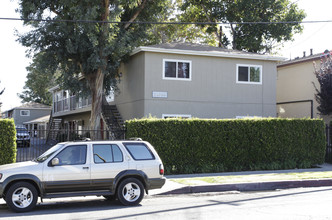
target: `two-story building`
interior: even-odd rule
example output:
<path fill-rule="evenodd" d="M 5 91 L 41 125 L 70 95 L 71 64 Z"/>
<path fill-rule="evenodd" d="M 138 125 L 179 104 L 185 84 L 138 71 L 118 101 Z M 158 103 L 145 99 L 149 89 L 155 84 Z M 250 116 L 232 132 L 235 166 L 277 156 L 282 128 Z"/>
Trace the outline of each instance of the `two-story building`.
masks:
<path fill-rule="evenodd" d="M 121 69 L 122 77 L 119 87 L 120 92 L 115 95 L 115 103 L 124 119 L 128 119 L 146 117 L 150 115 L 160 118 L 173 117 L 224 118 L 235 118 L 251 116 L 266 117 L 276 117 L 276 63 L 283 58 L 263 55 L 194 44 L 172 43 L 138 48 L 134 50 L 128 63 L 123 64 Z"/>
<path fill-rule="evenodd" d="M 178 117 L 217 118 L 268 117 L 276 117 L 276 93 L 277 63 L 284 58 L 274 56 L 258 54 L 188 43 L 172 43 L 152 46 L 140 47 L 133 51 L 128 62 L 122 64 L 119 70 L 121 78 L 118 88 L 114 95 L 114 100 L 109 100 L 109 104 L 115 106 L 124 120 L 153 116 L 160 118 Z M 67 91 L 63 91 L 57 87 L 50 89 L 53 93 L 53 117 L 62 119 L 66 126 L 83 127 L 88 126 L 91 108 L 91 100 L 76 98 Z"/>
<path fill-rule="evenodd" d="M 6 111 L 2 112 L 2 118 L 13 118 L 16 126 L 25 126 L 25 123 L 41 117 L 48 116 L 50 115 L 51 111 L 51 106 L 33 102 L 29 102 L 17 107 L 10 109 Z"/>

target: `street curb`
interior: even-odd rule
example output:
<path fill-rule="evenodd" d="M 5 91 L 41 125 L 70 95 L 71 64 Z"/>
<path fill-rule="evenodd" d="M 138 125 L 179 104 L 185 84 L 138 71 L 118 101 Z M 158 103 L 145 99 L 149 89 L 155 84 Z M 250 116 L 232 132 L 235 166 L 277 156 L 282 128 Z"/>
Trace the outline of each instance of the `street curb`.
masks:
<path fill-rule="evenodd" d="M 180 194 L 201 193 L 214 192 L 237 191 L 261 191 L 281 189 L 295 188 L 308 187 L 313 187 L 332 186 L 332 179 L 318 179 L 316 180 L 311 180 L 289 181 L 263 182 L 255 183 L 247 183 L 229 184 L 211 185 L 189 186 L 184 187 L 166 192 L 161 193 L 157 195 L 169 195 Z"/>

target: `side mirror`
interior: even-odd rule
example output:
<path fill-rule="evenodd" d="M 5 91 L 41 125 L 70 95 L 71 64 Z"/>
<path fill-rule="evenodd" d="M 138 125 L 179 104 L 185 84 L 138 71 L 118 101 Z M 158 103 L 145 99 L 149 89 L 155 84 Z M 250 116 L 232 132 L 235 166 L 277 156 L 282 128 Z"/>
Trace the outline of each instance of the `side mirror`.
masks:
<path fill-rule="evenodd" d="M 58 165 L 59 163 L 59 159 L 57 158 L 53 158 L 51 161 L 51 165 L 54 166 Z"/>

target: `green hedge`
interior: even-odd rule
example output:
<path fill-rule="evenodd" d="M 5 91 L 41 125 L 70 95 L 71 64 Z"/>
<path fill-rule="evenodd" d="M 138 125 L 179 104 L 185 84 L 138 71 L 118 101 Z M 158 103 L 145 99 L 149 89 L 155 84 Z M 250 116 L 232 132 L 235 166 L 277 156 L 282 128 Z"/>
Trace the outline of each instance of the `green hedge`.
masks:
<path fill-rule="evenodd" d="M 12 163 L 16 162 L 16 131 L 14 121 L 13 119 L 0 119 L 0 165 L 5 164 Z"/>
<path fill-rule="evenodd" d="M 309 119 L 251 119 L 213 120 L 191 119 L 151 119 L 131 120 L 126 122 L 126 126 L 127 130 L 126 137 L 139 137 L 149 142 L 155 147 L 164 163 L 166 174 L 187 173 L 216 172 L 250 170 L 284 169 L 301 168 L 306 168 L 324 162 L 325 150 L 326 145 L 324 125 L 323 120 Z"/>

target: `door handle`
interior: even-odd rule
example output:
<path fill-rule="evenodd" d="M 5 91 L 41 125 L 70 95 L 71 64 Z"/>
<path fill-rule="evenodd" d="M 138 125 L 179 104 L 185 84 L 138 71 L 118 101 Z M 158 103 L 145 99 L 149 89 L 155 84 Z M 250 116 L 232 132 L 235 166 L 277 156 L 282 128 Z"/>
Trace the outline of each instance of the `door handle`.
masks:
<path fill-rule="evenodd" d="M 89 167 L 83 167 L 83 169 L 89 169 Z"/>

